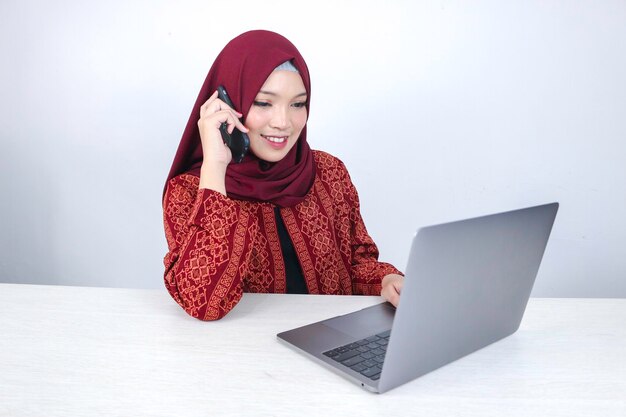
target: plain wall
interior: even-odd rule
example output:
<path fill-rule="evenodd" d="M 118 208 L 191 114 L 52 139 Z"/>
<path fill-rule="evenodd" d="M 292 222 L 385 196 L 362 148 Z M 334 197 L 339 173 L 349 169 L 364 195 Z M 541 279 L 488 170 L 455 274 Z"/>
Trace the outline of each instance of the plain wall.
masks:
<path fill-rule="evenodd" d="M 161 288 L 166 245 L 162 225 L 161 199 L 164 182 L 196 96 L 215 56 L 230 39 L 247 30 L 262 28 L 277 31 L 292 40 L 308 62 L 312 80 L 312 100 L 308 130 L 311 147 L 331 152 L 345 162 L 360 193 L 363 217 L 385 260 L 404 269 L 413 232 L 420 226 L 553 201 L 562 203 L 533 295 L 561 297 L 626 297 L 626 169 L 626 1 L 425 1 L 419 2 L 339 1 L 301 4 L 293 1 L 108 1 L 1 1 L 0 6 L 0 168 L 0 282 Z"/>

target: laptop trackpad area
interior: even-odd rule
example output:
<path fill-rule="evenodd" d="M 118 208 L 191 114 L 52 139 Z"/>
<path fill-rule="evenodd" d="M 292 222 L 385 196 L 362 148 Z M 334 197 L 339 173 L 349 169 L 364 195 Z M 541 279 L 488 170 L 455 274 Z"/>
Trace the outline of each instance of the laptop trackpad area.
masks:
<path fill-rule="evenodd" d="M 383 303 L 370 307 L 345 315 L 326 320 L 321 323 L 325 325 L 356 338 L 364 338 L 391 329 L 395 312 L 395 308 L 389 303 Z"/>

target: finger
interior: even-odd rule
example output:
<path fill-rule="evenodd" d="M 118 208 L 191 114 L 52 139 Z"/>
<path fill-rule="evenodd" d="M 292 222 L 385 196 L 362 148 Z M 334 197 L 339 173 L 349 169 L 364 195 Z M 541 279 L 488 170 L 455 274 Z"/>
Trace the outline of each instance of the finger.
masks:
<path fill-rule="evenodd" d="M 203 104 L 200 108 L 200 116 L 202 119 L 205 115 L 211 103 L 214 102 L 218 95 L 217 89 Z"/>
<path fill-rule="evenodd" d="M 233 131 L 235 127 L 239 129 L 240 131 L 245 132 L 247 133 L 249 130 L 240 120 L 239 118 L 234 118 L 235 124 L 231 126 L 229 124 L 229 133 L 232 133 L 232 129 Z"/>
<path fill-rule="evenodd" d="M 214 114 L 216 123 L 215 125 L 218 129 L 222 123 L 227 123 L 227 132 L 232 133 L 235 127 L 243 132 L 247 132 L 250 130 L 238 119 L 237 114 L 233 110 L 229 108 L 220 111 Z"/>
<path fill-rule="evenodd" d="M 399 295 L 397 291 L 392 287 L 394 286 L 386 286 L 383 290 L 381 294 L 387 301 L 391 303 L 396 307 L 399 301 Z"/>
<path fill-rule="evenodd" d="M 243 114 L 233 109 L 221 100 L 219 98 L 215 98 L 211 101 L 207 100 L 201 109 L 201 113 L 200 118 L 204 118 L 209 117 L 216 113 L 224 111 L 230 111 L 235 117 L 237 119 L 242 118 Z"/>
<path fill-rule="evenodd" d="M 389 295 L 388 301 L 397 307 L 398 303 L 400 298 L 398 293 L 394 291 Z"/>
<path fill-rule="evenodd" d="M 229 108 L 213 111 L 208 109 L 204 116 L 198 120 L 213 125 L 218 125 L 222 123 L 232 122 L 235 126 L 238 119 L 238 114 Z"/>
<path fill-rule="evenodd" d="M 398 306 L 397 305 L 400 299 L 402 286 L 402 283 L 399 283 L 401 284 L 397 287 L 394 287 L 394 292 L 393 296 L 394 300 L 394 305 Z"/>
<path fill-rule="evenodd" d="M 398 303 L 401 295 L 402 285 L 403 287 L 403 282 L 404 281 L 400 280 L 396 282 L 395 282 L 393 286 L 391 286 L 392 293 L 392 297 L 395 301 L 393 303 L 396 307 Z"/>
<path fill-rule="evenodd" d="M 235 127 L 244 132 L 248 132 L 249 130 L 241 121 L 239 118 L 241 114 L 229 108 L 220 111 L 221 115 L 226 114 L 222 112 L 227 112 L 227 117 L 224 121 L 220 116 L 220 123 L 227 123 L 228 125 L 227 131 L 231 134 Z"/>
<path fill-rule="evenodd" d="M 243 114 L 233 109 L 227 104 L 218 98 L 218 93 L 216 90 L 209 98 L 200 108 L 200 118 L 202 118 L 210 115 L 210 114 L 218 112 L 222 110 L 231 110 L 239 116 L 236 117 L 242 117 Z"/>
<path fill-rule="evenodd" d="M 215 110 L 213 111 L 228 110 L 233 110 L 233 111 L 241 116 L 242 114 L 237 111 L 230 106 L 219 98 L 216 97 L 211 100 L 211 102 L 207 103 L 207 107 L 213 108 Z"/>
<path fill-rule="evenodd" d="M 392 299 L 391 303 L 396 307 L 398 306 L 400 299 L 399 295 L 395 295 Z"/>

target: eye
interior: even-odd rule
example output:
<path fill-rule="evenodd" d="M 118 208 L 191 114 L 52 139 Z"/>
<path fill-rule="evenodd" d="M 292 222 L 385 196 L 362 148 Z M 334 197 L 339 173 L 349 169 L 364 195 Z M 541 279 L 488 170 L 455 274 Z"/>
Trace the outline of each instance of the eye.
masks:
<path fill-rule="evenodd" d="M 267 102 L 255 101 L 253 103 L 254 106 L 263 107 L 270 107 L 271 105 L 271 104 Z"/>
<path fill-rule="evenodd" d="M 304 101 L 302 102 L 298 102 L 293 104 L 294 107 L 298 108 L 302 108 L 306 106 L 306 102 Z"/>

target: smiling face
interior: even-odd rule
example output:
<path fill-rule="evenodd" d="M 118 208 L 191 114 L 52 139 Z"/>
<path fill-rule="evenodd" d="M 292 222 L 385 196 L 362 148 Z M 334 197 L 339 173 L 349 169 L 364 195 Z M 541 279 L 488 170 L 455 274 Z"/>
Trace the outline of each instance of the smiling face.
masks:
<path fill-rule="evenodd" d="M 275 70 L 269 76 L 257 94 L 244 123 L 249 130 L 249 134 L 251 151 L 260 159 L 270 162 L 277 162 L 284 158 L 296 143 L 302 130 L 306 124 L 307 118 L 306 100 L 307 96 L 305 87 L 299 74 L 295 72 L 284 70 Z"/>

